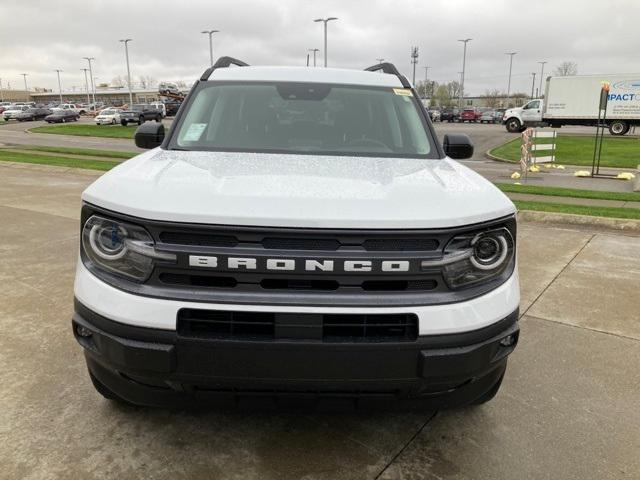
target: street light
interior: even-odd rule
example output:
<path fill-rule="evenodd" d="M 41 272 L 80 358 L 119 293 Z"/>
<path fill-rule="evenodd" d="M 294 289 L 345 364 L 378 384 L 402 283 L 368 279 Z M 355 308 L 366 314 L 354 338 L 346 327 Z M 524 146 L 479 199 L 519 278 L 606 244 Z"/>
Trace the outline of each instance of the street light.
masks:
<path fill-rule="evenodd" d="M 427 98 L 428 84 L 428 71 L 430 67 L 431 66 L 426 66 L 422 68 L 426 69 L 425 70 L 425 84 L 424 93 L 425 99 Z"/>
<path fill-rule="evenodd" d="M 59 95 L 60 103 L 63 103 L 62 96 L 61 81 L 60 76 L 60 72 L 63 70 L 57 69 L 53 70 L 56 71 L 57 75 L 58 82 L 59 88 Z"/>
<path fill-rule="evenodd" d="M 87 77 L 87 73 L 88 69 L 87 68 L 83 68 L 82 71 L 84 71 L 85 80 L 85 84 L 87 96 L 87 103 L 90 103 L 89 86 L 89 85 Z"/>
<path fill-rule="evenodd" d="M 461 76 L 460 94 L 459 99 L 459 108 L 462 108 L 462 104 L 464 93 L 464 84 L 466 68 L 466 55 L 467 43 L 473 39 L 467 38 L 465 39 L 459 39 L 458 41 L 464 43 L 463 54 L 463 60 Z"/>
<path fill-rule="evenodd" d="M 510 98 L 510 90 L 511 80 L 512 68 L 513 56 L 518 53 L 516 52 L 506 52 L 505 54 L 510 56 L 509 71 L 508 83 L 507 96 L 507 105 Z"/>
<path fill-rule="evenodd" d="M 316 67 L 316 55 L 319 50 L 318 48 L 314 48 L 312 49 L 308 49 L 309 52 L 313 52 L 313 66 Z"/>
<path fill-rule="evenodd" d="M 128 42 L 132 41 L 132 39 L 129 38 L 125 39 L 121 39 L 118 41 L 124 43 L 127 69 L 127 77 L 129 93 L 129 106 L 130 108 L 133 103 L 131 81 L 131 79 L 129 62 L 128 47 Z"/>
<path fill-rule="evenodd" d="M 95 104 L 95 88 L 93 80 L 92 66 L 91 61 L 96 59 L 93 57 L 82 57 L 87 60 L 89 65 L 89 69 L 91 81 L 92 98 L 93 100 L 94 106 Z"/>
<path fill-rule="evenodd" d="M 324 67 L 327 68 L 327 23 L 330 21 L 339 19 L 336 17 L 329 17 L 325 19 L 319 18 L 320 19 L 315 19 L 314 22 L 323 22 L 324 24 Z"/>
<path fill-rule="evenodd" d="M 204 34 L 208 34 L 209 38 L 210 61 L 210 65 L 212 68 L 214 63 L 213 60 L 213 56 L 212 39 L 212 35 L 215 33 L 219 33 L 219 31 L 217 30 L 205 30 L 200 33 Z"/>
<path fill-rule="evenodd" d="M 539 79 L 540 84 L 539 91 L 539 96 L 543 95 L 542 94 L 542 86 L 544 70 L 544 65 L 548 62 L 546 61 L 540 61 L 536 63 L 542 64 L 541 65 L 540 80 Z"/>
<path fill-rule="evenodd" d="M 24 80 L 24 83 L 25 91 L 28 92 L 28 89 L 26 77 L 29 75 L 26 73 L 22 73 L 19 75 L 22 75 Z"/>

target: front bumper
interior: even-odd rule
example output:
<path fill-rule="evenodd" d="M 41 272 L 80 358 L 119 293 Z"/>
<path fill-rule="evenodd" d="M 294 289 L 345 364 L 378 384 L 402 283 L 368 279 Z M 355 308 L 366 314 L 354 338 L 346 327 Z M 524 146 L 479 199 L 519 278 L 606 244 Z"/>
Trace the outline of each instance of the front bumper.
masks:
<path fill-rule="evenodd" d="M 136 327 L 113 321 L 94 312 L 76 300 L 75 311 L 72 322 L 74 335 L 84 349 L 88 366 L 92 376 L 122 399 L 140 405 L 168 407 L 187 404 L 233 406 L 248 399 L 279 401 L 293 398 L 299 401 L 331 398 L 357 402 L 358 406 L 386 404 L 435 408 L 460 406 L 473 401 L 492 388 L 504 374 L 507 357 L 516 347 L 519 331 L 517 310 L 496 323 L 478 330 L 454 334 L 422 336 L 415 342 L 393 343 L 326 343 L 314 341 L 249 341 L 185 338 L 175 331 Z M 91 331 L 91 336 L 78 336 L 79 326 Z"/>

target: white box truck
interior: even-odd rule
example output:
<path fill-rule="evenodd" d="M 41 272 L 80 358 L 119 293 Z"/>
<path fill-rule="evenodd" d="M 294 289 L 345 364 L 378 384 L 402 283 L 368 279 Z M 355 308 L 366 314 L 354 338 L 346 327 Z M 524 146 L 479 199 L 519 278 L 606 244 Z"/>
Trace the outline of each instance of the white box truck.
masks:
<path fill-rule="evenodd" d="M 594 75 L 549 77 L 546 82 L 545 98 L 532 100 L 522 107 L 507 110 L 503 117 L 503 123 L 509 132 L 519 132 L 530 126 L 550 126 L 556 128 L 566 125 L 597 125 L 600 93 L 603 82 L 609 82 L 610 88 L 606 117 L 606 122 L 612 135 L 625 135 L 633 125 L 640 124 L 640 74 L 605 74 Z"/>

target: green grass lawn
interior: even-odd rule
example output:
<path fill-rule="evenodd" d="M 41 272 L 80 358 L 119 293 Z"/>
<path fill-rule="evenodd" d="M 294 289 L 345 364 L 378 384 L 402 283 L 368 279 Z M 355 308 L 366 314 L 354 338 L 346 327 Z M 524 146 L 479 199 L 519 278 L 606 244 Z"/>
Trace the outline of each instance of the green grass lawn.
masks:
<path fill-rule="evenodd" d="M 94 156 L 106 158 L 128 159 L 138 154 L 135 152 L 124 152 L 107 150 L 91 149 L 68 147 L 31 146 L 19 145 L 11 148 L 15 149 L 53 153 L 68 154 L 79 155 Z"/>
<path fill-rule="evenodd" d="M 556 187 L 546 187 L 534 185 L 518 185 L 506 183 L 496 183 L 497 187 L 504 192 L 522 193 L 549 196 L 560 196 L 576 198 L 598 199 L 622 201 L 631 201 L 640 202 L 640 193 L 628 192 L 613 192 L 590 190 L 576 189 Z"/>
<path fill-rule="evenodd" d="M 640 219 L 640 209 L 630 208 L 600 207 L 576 205 L 530 201 L 525 201 L 515 200 L 514 203 L 519 210 L 529 210 L 549 212 L 605 217 L 628 219 Z"/>
<path fill-rule="evenodd" d="M 635 168 L 640 164 L 640 139 L 627 137 L 619 138 L 605 137 L 603 142 L 600 166 L 606 167 Z M 578 136 L 558 136 L 556 140 L 556 162 L 562 164 L 591 166 L 595 141 L 594 137 Z M 491 150 L 491 154 L 508 161 L 519 162 L 521 141 L 519 137 Z M 548 155 L 548 151 L 540 151 L 539 155 L 544 156 Z"/>
<path fill-rule="evenodd" d="M 8 152 L 0 150 L 0 161 L 7 161 L 24 163 L 39 164 L 96 170 L 107 171 L 121 163 L 109 160 L 90 160 L 65 157 L 61 157 L 37 155 L 26 153 L 20 153 Z"/>
<path fill-rule="evenodd" d="M 65 135 L 86 136 L 133 139 L 136 130 L 135 126 L 105 125 L 68 124 L 62 125 L 46 126 L 36 127 L 29 130 L 32 132 L 37 133 L 58 134 Z"/>

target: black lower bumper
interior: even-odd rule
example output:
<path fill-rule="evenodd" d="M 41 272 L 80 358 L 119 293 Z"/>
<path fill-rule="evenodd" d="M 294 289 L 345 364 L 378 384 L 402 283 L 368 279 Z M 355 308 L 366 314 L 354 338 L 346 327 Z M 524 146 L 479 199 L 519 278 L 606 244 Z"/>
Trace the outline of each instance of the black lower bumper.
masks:
<path fill-rule="evenodd" d="M 183 338 L 176 332 L 129 326 L 102 317 L 76 301 L 75 312 L 72 322 L 74 335 L 84 350 L 91 376 L 121 399 L 135 404 L 151 406 L 234 406 L 250 400 L 305 403 L 328 399 L 355 402 L 358 406 L 386 404 L 432 408 L 454 407 L 472 402 L 490 390 L 500 381 L 506 368 L 507 357 L 515 348 L 518 338 L 518 310 L 491 326 L 471 332 L 420 337 L 414 342 L 392 343 L 351 343 L 238 341 Z M 86 337 L 78 334 L 79 327 L 84 327 Z"/>

